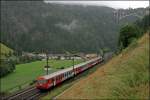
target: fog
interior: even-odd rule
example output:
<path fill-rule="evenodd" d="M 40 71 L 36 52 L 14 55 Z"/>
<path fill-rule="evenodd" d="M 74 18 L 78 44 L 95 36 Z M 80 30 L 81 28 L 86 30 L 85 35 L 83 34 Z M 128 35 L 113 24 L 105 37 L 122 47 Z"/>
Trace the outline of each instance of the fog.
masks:
<path fill-rule="evenodd" d="M 53 3 L 62 4 L 77 5 L 82 5 L 87 6 L 88 5 L 103 6 L 108 6 L 116 9 L 121 8 L 125 9 L 130 8 L 139 8 L 144 7 L 144 8 L 149 6 L 149 1 L 148 0 L 146 1 L 58 1 L 60 0 L 56 1 L 52 1 L 48 0 L 47 1 L 45 0 L 46 3 Z"/>

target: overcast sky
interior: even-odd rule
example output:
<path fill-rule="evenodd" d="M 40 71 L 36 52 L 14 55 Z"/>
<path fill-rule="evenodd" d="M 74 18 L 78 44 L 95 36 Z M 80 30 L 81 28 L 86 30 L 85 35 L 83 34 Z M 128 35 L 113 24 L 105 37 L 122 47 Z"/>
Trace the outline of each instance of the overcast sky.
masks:
<path fill-rule="evenodd" d="M 49 1 L 51 0 L 45 2 L 54 3 L 58 3 L 63 4 L 61 3 L 66 4 L 78 4 L 82 5 L 80 4 L 85 5 L 92 5 L 103 6 L 101 5 L 105 6 L 104 5 L 115 8 L 115 9 L 122 8 L 124 9 L 129 8 L 134 8 L 145 7 L 149 6 L 149 1 L 148 0 L 146 1 L 130 1 L 132 0 L 128 1 Z"/>

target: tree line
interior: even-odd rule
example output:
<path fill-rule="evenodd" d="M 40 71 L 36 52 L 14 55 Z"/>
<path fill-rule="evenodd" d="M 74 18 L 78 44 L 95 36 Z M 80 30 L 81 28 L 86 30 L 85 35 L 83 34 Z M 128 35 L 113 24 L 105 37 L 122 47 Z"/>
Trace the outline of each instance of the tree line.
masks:
<path fill-rule="evenodd" d="M 132 24 L 128 24 L 123 26 L 120 30 L 119 40 L 118 41 L 118 45 L 119 49 L 118 50 L 120 51 L 126 48 L 131 42 L 135 41 L 145 33 L 148 31 L 149 33 L 150 29 L 150 14 L 149 14 L 145 16 L 143 16 L 145 17 L 140 20 L 138 20 Z"/>

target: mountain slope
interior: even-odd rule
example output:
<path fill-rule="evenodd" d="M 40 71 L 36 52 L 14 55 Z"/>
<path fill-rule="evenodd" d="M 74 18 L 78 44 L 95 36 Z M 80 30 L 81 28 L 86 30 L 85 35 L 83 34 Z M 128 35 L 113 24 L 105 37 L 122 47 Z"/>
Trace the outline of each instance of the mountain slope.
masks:
<path fill-rule="evenodd" d="M 58 99 L 107 99 L 135 99 L 146 100 L 150 98 L 149 94 L 150 90 L 149 83 L 149 34 L 145 34 L 141 39 L 136 42 L 134 42 L 118 56 L 114 57 L 106 64 L 99 68 L 96 72 L 84 79 L 75 84 L 72 88 L 69 89 L 57 98 Z"/>
<path fill-rule="evenodd" d="M 107 7 L 101 6 L 102 7 L 91 6 L 67 5 L 51 4 L 47 4 L 42 1 L 1 1 L 1 41 L 6 44 L 10 47 L 16 50 L 29 51 L 41 51 L 44 49 L 48 49 L 52 53 L 58 53 L 66 51 L 87 52 L 96 52 L 100 50 L 98 49 L 104 48 L 108 48 L 114 51 L 117 47 L 118 31 L 119 28 L 115 18 L 114 13 L 115 9 Z M 129 21 L 124 20 L 127 22 Z"/>

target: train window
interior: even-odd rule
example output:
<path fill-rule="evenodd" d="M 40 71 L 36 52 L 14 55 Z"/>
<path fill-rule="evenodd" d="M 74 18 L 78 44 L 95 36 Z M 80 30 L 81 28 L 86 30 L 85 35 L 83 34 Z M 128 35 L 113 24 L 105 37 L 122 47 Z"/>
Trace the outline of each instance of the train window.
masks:
<path fill-rule="evenodd" d="M 40 84 L 43 84 L 47 82 L 47 80 L 38 80 L 39 85 Z"/>

